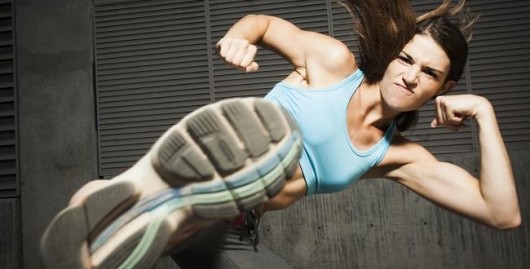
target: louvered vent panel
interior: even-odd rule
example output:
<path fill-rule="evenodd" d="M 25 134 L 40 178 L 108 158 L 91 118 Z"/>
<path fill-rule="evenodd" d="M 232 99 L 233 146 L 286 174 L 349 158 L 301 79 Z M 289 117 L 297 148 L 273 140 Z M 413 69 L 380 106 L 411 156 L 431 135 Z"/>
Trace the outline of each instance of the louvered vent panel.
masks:
<path fill-rule="evenodd" d="M 19 195 L 17 164 L 16 134 L 17 130 L 16 117 L 15 113 L 16 109 L 14 59 L 14 30 L 13 6 L 11 1 L 3 1 L 0 4 L 0 197 L 15 197 Z"/>
<path fill-rule="evenodd" d="M 353 23 L 352 16 L 344 6 L 335 1 L 332 1 L 332 26 L 333 36 L 337 39 L 345 43 L 359 60 L 358 40 L 358 36 L 353 28 Z"/>
<path fill-rule="evenodd" d="M 530 147 L 530 65 L 530 4 L 526 1 L 497 1 L 485 0 L 481 1 L 470 2 L 470 6 L 473 11 L 481 14 L 480 22 L 475 28 L 471 48 L 470 61 L 473 92 L 488 97 L 493 103 L 505 142 L 509 148 L 526 148 Z"/>
<path fill-rule="evenodd" d="M 204 6 L 204 2 L 191 0 L 167 1 L 155 0 L 151 1 L 124 1 L 112 3 L 108 1 L 95 2 L 95 42 L 96 50 L 100 147 L 101 173 L 104 177 L 114 175 L 128 167 L 138 160 L 165 130 L 188 113 L 209 102 L 210 98 L 209 85 L 207 44 Z"/>
<path fill-rule="evenodd" d="M 299 0 L 243 1 L 234 1 L 210 0 L 210 12 L 212 39 L 212 47 L 219 40 L 233 23 L 247 14 L 261 14 L 274 15 L 285 19 L 306 30 L 328 33 L 326 2 L 318 0 Z M 263 96 L 278 82 L 293 71 L 292 66 L 285 60 L 271 52 L 260 49 L 256 60 L 261 69 L 255 73 L 248 74 L 236 69 L 227 66 L 214 54 L 214 75 L 215 99 L 220 100 L 225 98 L 247 96 Z"/>
<path fill-rule="evenodd" d="M 148 1 L 114 0 L 95 0 L 95 36 L 100 138 L 101 168 L 103 175 L 113 175 L 136 161 L 163 131 L 192 110 L 213 100 L 246 96 L 263 96 L 279 81 L 292 71 L 292 67 L 282 58 L 265 50 L 260 50 L 257 57 L 260 68 L 259 72 L 251 74 L 226 66 L 215 54 L 215 44 L 235 21 L 248 14 L 268 14 L 285 18 L 303 29 L 331 34 L 348 45 L 354 53 L 358 53 L 356 46 L 357 37 L 351 26 L 351 18 L 344 8 L 333 1 L 272 0 L 268 1 L 224 0 L 195 1 L 191 0 L 156 0 Z M 528 102 L 530 98 L 527 90 L 529 65 L 529 5 L 524 1 L 500 1 L 485 0 L 478 2 L 468 1 L 474 13 L 483 13 L 471 44 L 469 73 L 462 78 L 458 86 L 451 94 L 474 93 L 485 95 L 494 103 L 505 139 L 511 147 L 526 145 L 530 127 Z M 474 131 L 471 127 L 455 133 L 442 128 L 432 129 L 429 124 L 434 116 L 433 104 L 428 104 L 421 112 L 421 118 L 414 131 L 405 135 L 418 141 L 435 153 L 454 153 L 474 150 L 473 141 Z M 441 2 L 437 0 L 411 1 L 418 15 L 435 7 Z M 14 126 L 14 119 L 5 118 L 6 125 Z M 327 7 L 331 4 L 331 22 L 329 21 Z M 9 82 L 0 83 L 9 86 Z"/>

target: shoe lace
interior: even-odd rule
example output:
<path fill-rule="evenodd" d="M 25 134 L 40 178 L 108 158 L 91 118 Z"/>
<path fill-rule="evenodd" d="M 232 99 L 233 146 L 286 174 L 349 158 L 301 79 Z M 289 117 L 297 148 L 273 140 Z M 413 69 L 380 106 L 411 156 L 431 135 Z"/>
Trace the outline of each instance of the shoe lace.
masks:
<path fill-rule="evenodd" d="M 253 246 L 254 249 L 257 253 L 257 246 L 259 243 L 259 237 L 258 228 L 260 220 L 259 216 L 256 214 L 255 210 L 252 210 L 245 213 L 245 218 L 244 222 L 240 227 L 240 235 L 239 240 L 242 241 L 246 239 L 248 239 Z"/>

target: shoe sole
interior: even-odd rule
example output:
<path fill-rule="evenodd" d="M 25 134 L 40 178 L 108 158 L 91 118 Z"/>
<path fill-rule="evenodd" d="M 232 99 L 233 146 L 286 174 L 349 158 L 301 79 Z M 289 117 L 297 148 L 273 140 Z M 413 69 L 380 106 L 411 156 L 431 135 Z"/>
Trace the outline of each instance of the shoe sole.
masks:
<path fill-rule="evenodd" d="M 297 168 L 301 145 L 301 138 L 297 128 L 286 112 L 274 104 L 258 98 L 237 98 L 210 104 L 191 113 L 163 134 L 146 155 L 128 170 L 113 179 L 111 184 L 87 196 L 82 205 L 65 208 L 52 221 L 45 231 L 41 243 L 41 255 L 46 268 L 150 268 L 163 252 L 170 237 L 183 232 L 186 223 L 203 220 L 215 220 L 232 218 L 265 202 L 279 192 L 287 178 L 291 176 Z"/>

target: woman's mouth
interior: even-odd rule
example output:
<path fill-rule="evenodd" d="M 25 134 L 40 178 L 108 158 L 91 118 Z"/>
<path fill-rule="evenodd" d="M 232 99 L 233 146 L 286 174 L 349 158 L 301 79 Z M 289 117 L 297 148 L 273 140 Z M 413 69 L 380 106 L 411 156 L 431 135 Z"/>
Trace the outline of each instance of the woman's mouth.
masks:
<path fill-rule="evenodd" d="M 399 91 L 404 94 L 409 95 L 413 95 L 414 93 L 410 88 L 402 84 L 396 83 L 395 85 L 398 91 Z"/>

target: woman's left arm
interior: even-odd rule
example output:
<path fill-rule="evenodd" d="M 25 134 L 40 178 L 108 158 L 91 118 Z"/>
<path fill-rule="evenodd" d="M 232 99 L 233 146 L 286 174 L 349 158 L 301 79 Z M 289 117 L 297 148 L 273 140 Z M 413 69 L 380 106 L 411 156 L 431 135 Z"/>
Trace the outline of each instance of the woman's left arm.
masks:
<path fill-rule="evenodd" d="M 432 123 L 433 127 L 442 126 L 455 130 L 461 127 L 466 118 L 474 119 L 477 123 L 479 132 L 481 169 L 478 180 L 463 169 L 452 164 L 439 162 L 421 146 L 411 142 L 404 142 L 397 146 L 394 155 L 398 158 L 399 152 L 406 153 L 411 158 L 408 163 L 397 165 L 385 173 L 387 177 L 394 179 L 429 199 L 456 212 L 475 219 L 498 229 L 507 229 L 514 228 L 520 225 L 521 219 L 511 163 L 500 132 L 492 105 L 487 99 L 473 95 L 438 96 L 436 100 L 437 117 Z"/>

